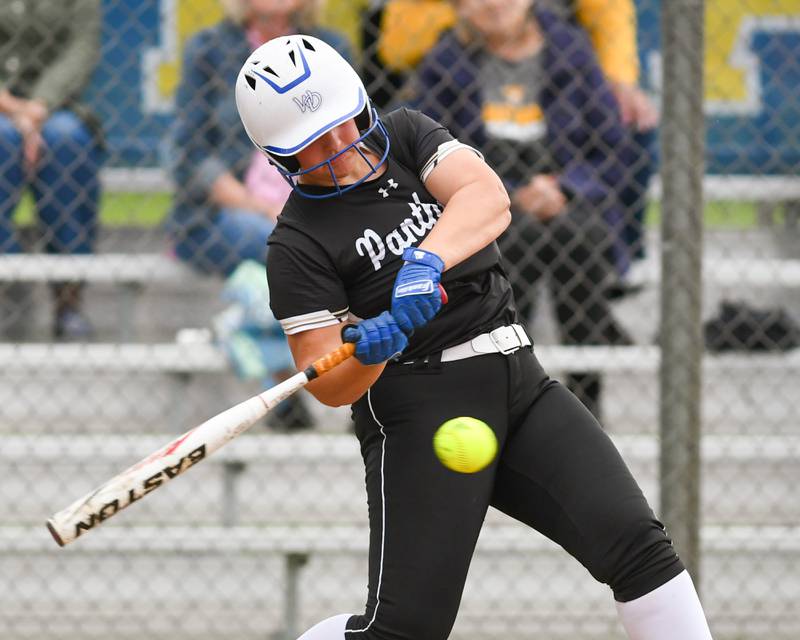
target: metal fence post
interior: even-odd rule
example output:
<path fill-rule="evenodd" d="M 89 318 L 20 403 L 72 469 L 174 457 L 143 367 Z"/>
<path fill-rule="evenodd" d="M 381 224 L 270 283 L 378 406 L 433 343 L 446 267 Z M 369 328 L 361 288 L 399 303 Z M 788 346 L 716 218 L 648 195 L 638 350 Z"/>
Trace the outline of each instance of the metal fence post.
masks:
<path fill-rule="evenodd" d="M 700 405 L 703 344 L 701 326 L 704 144 L 705 131 L 703 105 L 704 0 L 670 0 L 661 4 L 663 50 L 662 195 L 662 274 L 660 347 L 662 351 L 660 378 L 660 419 L 661 453 L 660 466 L 661 514 L 684 562 L 695 580 L 699 582 Z"/>

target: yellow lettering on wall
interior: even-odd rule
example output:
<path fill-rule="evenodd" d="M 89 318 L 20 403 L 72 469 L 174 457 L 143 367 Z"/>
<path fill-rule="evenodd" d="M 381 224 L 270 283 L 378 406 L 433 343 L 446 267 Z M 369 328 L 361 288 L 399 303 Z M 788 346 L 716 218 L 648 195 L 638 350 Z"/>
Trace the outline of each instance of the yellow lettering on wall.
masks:
<path fill-rule="evenodd" d="M 216 23 L 224 17 L 218 0 L 160 0 L 160 47 L 146 51 L 144 60 L 145 111 L 169 111 L 180 75 L 183 48 L 185 41 L 198 31 Z"/>
<path fill-rule="evenodd" d="M 176 89 L 180 72 L 181 56 L 184 42 L 192 35 L 198 31 L 214 24 L 220 20 L 223 15 L 217 0 L 165 0 L 170 3 L 175 2 L 177 5 L 176 18 L 173 23 L 176 28 L 176 48 L 173 59 L 165 61 L 158 69 L 158 85 L 159 93 L 166 97 L 172 96 Z"/>
<path fill-rule="evenodd" d="M 705 94 L 708 111 L 755 113 L 761 109 L 759 67 L 757 58 L 751 51 L 753 33 L 757 31 L 800 31 L 800 0 L 706 0 L 705 25 L 706 29 L 705 46 Z"/>

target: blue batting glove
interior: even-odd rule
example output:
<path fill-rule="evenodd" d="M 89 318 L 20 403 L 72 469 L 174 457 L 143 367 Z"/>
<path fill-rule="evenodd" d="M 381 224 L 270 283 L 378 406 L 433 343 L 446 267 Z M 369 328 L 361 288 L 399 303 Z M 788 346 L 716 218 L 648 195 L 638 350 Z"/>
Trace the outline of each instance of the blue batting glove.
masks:
<path fill-rule="evenodd" d="M 444 266 L 443 260 L 434 253 L 417 248 L 412 247 L 405 250 L 402 257 L 406 261 L 397 274 L 392 295 L 391 312 L 401 329 L 409 336 L 414 329 L 424 326 L 437 314 L 443 304 L 439 284 Z"/>
<path fill-rule="evenodd" d="M 388 311 L 385 311 L 378 316 L 362 321 L 356 325 L 346 326 L 342 332 L 342 337 L 345 342 L 355 343 L 356 347 L 355 356 L 362 364 L 368 365 L 381 363 L 386 361 L 402 352 L 408 344 L 408 338 Z"/>

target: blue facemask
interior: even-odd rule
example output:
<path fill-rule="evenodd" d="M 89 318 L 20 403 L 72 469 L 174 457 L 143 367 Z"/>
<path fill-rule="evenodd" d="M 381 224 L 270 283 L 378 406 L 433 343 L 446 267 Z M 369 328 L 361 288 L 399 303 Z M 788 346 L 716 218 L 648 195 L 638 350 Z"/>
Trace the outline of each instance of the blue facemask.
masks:
<path fill-rule="evenodd" d="M 376 111 L 373 109 L 372 117 L 373 123 L 357 140 L 327 159 L 309 168 L 291 172 L 279 166 L 275 167 L 297 193 L 304 197 L 314 199 L 323 199 L 338 196 L 358 186 L 374 175 L 385 162 L 389 152 L 390 143 L 388 134 Z M 339 184 L 332 166 L 334 160 L 351 149 L 355 150 L 364 160 L 371 169 L 356 182 L 343 186 Z M 298 183 L 298 179 L 302 176 L 318 169 L 324 166 L 328 168 L 335 190 L 327 193 L 313 193 L 303 190 L 303 185 Z M 383 139 L 384 150 L 377 164 L 372 162 L 359 146 L 364 140 L 376 130 L 380 133 Z"/>

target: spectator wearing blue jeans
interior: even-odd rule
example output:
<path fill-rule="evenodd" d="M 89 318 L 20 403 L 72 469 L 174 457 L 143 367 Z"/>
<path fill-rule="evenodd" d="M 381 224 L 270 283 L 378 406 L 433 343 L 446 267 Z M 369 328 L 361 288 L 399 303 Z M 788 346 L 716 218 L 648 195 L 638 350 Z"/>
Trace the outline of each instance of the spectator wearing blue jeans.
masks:
<path fill-rule="evenodd" d="M 24 192 L 29 188 L 35 201 L 41 235 L 40 248 L 50 254 L 88 254 L 94 250 L 97 234 L 100 187 L 98 173 L 105 155 L 97 119 L 79 98 L 94 69 L 100 41 L 100 0 L 68 0 L 58 4 L 41 2 L 5 3 L 0 8 L 0 168 L 0 253 L 21 253 L 25 250 L 12 219 Z M 82 339 L 91 335 L 92 327 L 81 310 L 81 284 L 64 282 L 53 286 L 55 305 L 53 329 L 56 338 Z M 20 337 L 25 327 L 25 308 L 29 303 L 29 291 L 21 283 L 5 287 L 1 330 L 11 337 Z"/>
<path fill-rule="evenodd" d="M 176 240 L 175 249 L 178 257 L 204 272 L 229 276 L 242 261 L 253 260 L 264 264 L 266 253 L 266 240 L 275 224 L 273 220 L 254 210 L 226 207 L 217 209 L 213 225 L 199 225 L 188 228 Z"/>
<path fill-rule="evenodd" d="M 257 46 L 272 38 L 301 31 L 320 37 L 350 60 L 349 44 L 344 36 L 329 30 L 315 28 L 315 2 L 311 0 L 222 0 L 225 18 L 219 23 L 199 32 L 186 43 L 180 82 L 176 97 L 176 118 L 169 145 L 169 159 L 176 190 L 168 226 L 177 257 L 205 274 L 230 277 L 242 263 L 252 260 L 265 265 L 268 237 L 291 188 L 259 152 L 255 151 L 240 121 L 234 99 L 234 86 L 241 64 Z M 311 418 L 300 409 L 296 397 L 277 411 L 285 414 L 280 426 L 305 427 Z M 291 359 L 279 357 L 272 346 L 264 356 L 272 359 L 266 365 L 274 370 L 276 361 L 287 363 Z M 247 358 L 233 358 L 237 371 Z M 290 372 L 285 370 L 274 373 L 279 380 Z M 283 349 L 288 355 L 288 346 L 283 338 Z"/>
<path fill-rule="evenodd" d="M 39 159 L 31 174 L 25 170 L 25 139 L 12 120 L 0 113 L 0 144 L 6 157 L 3 163 L 0 184 L 0 244 L 4 253 L 21 253 L 23 249 L 12 223 L 12 215 L 26 187 L 30 186 L 37 208 L 39 220 L 43 228 L 43 245 L 49 253 L 91 254 L 97 234 L 97 213 L 100 190 L 98 172 L 101 162 L 102 152 L 91 130 L 72 112 L 64 110 L 55 113 L 46 120 L 41 130 L 42 146 Z"/>
<path fill-rule="evenodd" d="M 272 37 L 296 32 L 301 29 L 325 40 L 349 59 L 350 54 L 346 38 L 338 33 L 313 27 L 313 14 L 309 0 L 226 0 L 222 3 L 227 17 L 221 22 L 196 34 L 185 46 L 181 79 L 176 97 L 176 119 L 169 152 L 176 189 L 174 204 L 168 225 L 178 257 L 204 272 L 226 276 L 231 274 L 239 263 L 248 259 L 265 262 L 266 242 L 290 188 L 267 164 L 262 154 L 256 155 L 237 114 L 233 90 L 240 66 L 254 48 Z"/>

